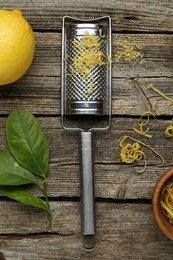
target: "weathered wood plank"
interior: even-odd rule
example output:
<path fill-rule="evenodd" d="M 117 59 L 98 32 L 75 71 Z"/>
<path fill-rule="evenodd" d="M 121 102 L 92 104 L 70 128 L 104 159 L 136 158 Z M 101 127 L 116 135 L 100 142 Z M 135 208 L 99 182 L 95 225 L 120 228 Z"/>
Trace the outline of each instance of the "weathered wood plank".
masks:
<path fill-rule="evenodd" d="M 166 117 L 173 115 L 173 108 L 169 103 L 147 88 L 148 83 L 153 83 L 168 96 L 172 98 L 173 56 L 173 38 L 172 34 L 173 4 L 171 0 L 162 1 L 154 0 L 144 1 L 120 0 L 101 1 L 76 0 L 68 1 L 52 0 L 0 1 L 0 8 L 20 8 L 34 29 L 36 37 L 36 51 L 34 61 L 30 69 L 24 77 L 15 83 L 0 89 L 0 114 L 5 116 L 0 117 L 0 147 L 7 147 L 5 139 L 5 126 L 6 116 L 14 107 L 19 106 L 25 107 L 35 114 L 44 116 L 38 118 L 47 133 L 50 145 L 50 158 L 48 184 L 48 191 L 54 216 L 52 234 L 47 234 L 47 216 L 45 212 L 10 201 L 0 195 L 0 259 L 16 260 L 69 259 L 160 259 L 173 259 L 172 243 L 159 229 L 154 220 L 150 203 L 138 199 L 151 199 L 153 189 L 156 182 L 166 169 L 172 166 L 172 140 L 164 138 L 164 129 L 169 122 Z M 104 15 L 110 15 L 112 19 L 113 37 L 113 56 L 116 50 L 118 39 L 131 39 L 136 44 L 140 44 L 144 52 L 143 64 L 123 62 L 113 65 L 113 104 L 112 108 L 113 118 L 110 130 L 94 134 L 95 178 L 96 198 L 108 198 L 107 203 L 99 199 L 96 204 L 97 232 L 97 246 L 95 252 L 87 253 L 83 250 L 81 232 L 79 198 L 80 194 L 79 173 L 79 137 L 77 133 L 66 132 L 62 130 L 60 116 L 60 86 L 61 24 L 63 15 L 70 15 L 82 18 L 92 18 Z M 166 166 L 162 168 L 157 167 L 158 158 L 146 149 L 148 166 L 144 174 L 138 174 L 134 171 L 142 167 L 142 163 L 131 165 L 121 164 L 119 156 L 118 140 L 123 134 L 127 134 L 146 142 L 162 154 L 166 162 Z M 151 121 L 150 128 L 154 137 L 149 141 L 133 133 L 132 127 L 136 126 L 137 120 L 131 117 L 140 115 L 147 110 L 154 111 L 158 116 L 163 116 L 163 120 Z M 31 191 L 40 196 L 42 195 L 37 189 L 30 187 Z M 84 125 L 90 125 L 90 120 L 85 120 Z M 66 201 L 65 197 L 71 197 L 71 202 Z M 125 201 L 114 201 L 108 199 L 120 199 Z M 130 203 L 126 200 L 131 198 L 134 202 Z M 121 115 L 133 116 L 121 118 Z M 73 123 L 73 118 L 69 124 Z"/>
<path fill-rule="evenodd" d="M 173 112 L 173 107 L 170 100 L 166 100 L 158 94 L 151 89 L 147 89 L 147 86 L 151 83 L 167 96 L 172 99 L 172 79 L 164 78 L 145 78 L 143 79 L 137 78 L 135 79 L 128 79 L 123 82 L 123 85 L 119 85 L 117 81 L 113 81 L 112 109 L 112 113 L 115 114 L 137 115 L 137 113 L 141 114 L 146 111 L 151 111 L 158 115 L 168 115 L 172 116 Z"/>
<path fill-rule="evenodd" d="M 152 193 L 156 182 L 159 178 L 167 169 L 173 165 L 173 152 L 172 139 L 164 137 L 164 131 L 169 122 L 168 120 L 152 120 L 149 127 L 153 136 L 151 140 L 142 137 L 134 132 L 132 128 L 137 125 L 137 119 L 125 118 L 113 118 L 112 122 L 112 126 L 110 130 L 98 133 L 94 133 L 94 146 L 95 168 L 95 177 L 96 197 L 104 198 L 125 199 L 151 199 Z M 50 145 L 50 158 L 48 184 L 48 195 L 51 197 L 80 197 L 79 171 L 79 137 L 78 133 L 68 132 L 62 130 L 60 118 L 54 118 L 44 117 L 39 119 L 47 134 Z M 142 174 L 137 173 L 135 171 L 143 168 L 144 161 L 139 162 L 132 165 L 122 164 L 119 157 L 120 151 L 118 144 L 118 139 L 123 135 L 129 135 L 148 144 L 157 150 L 165 159 L 166 167 L 159 167 L 156 165 L 160 163 L 160 159 L 156 156 L 148 149 L 141 148 L 145 150 L 148 164 L 146 171 Z M 5 118 L 1 118 L 0 123 L 1 148 L 6 147 L 5 134 Z M 42 195 L 38 190 L 31 188 L 32 191 L 40 196 Z"/>
<path fill-rule="evenodd" d="M 97 234 L 97 238 L 95 251 L 87 253 L 83 248 L 80 230 L 80 208 L 78 203 L 74 202 L 51 202 L 51 206 L 54 214 L 53 225 L 53 234 L 39 234 L 47 231 L 47 216 L 41 210 L 37 210 L 11 202 L 0 202 L 0 234 L 0 250 L 5 259 L 10 260 L 16 259 L 20 260 L 24 259 L 28 260 L 31 259 L 35 260 L 48 259 L 138 259 L 172 259 L 173 255 L 172 247 L 173 243 L 162 233 L 156 224 L 152 214 L 151 204 L 131 203 L 127 204 L 121 203 L 96 203 Z M 11 236 L 7 236 L 10 232 Z M 20 233 L 20 236 L 15 235 Z"/>
<path fill-rule="evenodd" d="M 113 64 L 113 77 L 117 77 L 113 79 L 113 114 L 123 114 L 138 115 L 145 111 L 146 109 L 156 111 L 157 115 L 168 114 L 172 114 L 172 108 L 165 106 L 168 102 L 161 99 L 151 91 L 146 91 L 147 83 L 154 82 L 169 95 L 172 95 L 173 57 L 172 49 L 173 45 L 173 35 L 139 35 L 135 34 L 131 35 L 121 35 L 123 34 L 113 36 L 113 57 L 116 49 L 116 43 L 118 39 L 125 39 L 129 41 L 129 37 L 133 38 L 135 44 L 140 44 L 143 48 L 144 56 L 142 65 L 135 62 L 122 62 L 117 64 Z M 0 113 L 3 114 L 9 113 L 14 106 L 24 106 L 29 109 L 32 108 L 33 113 L 46 114 L 60 114 L 60 51 L 61 47 L 60 38 L 60 34 L 56 33 L 36 33 L 37 43 L 36 52 L 33 64 L 25 76 L 16 82 L 7 86 L 1 87 L 0 92 L 0 96 L 1 104 Z M 134 77 L 139 77 L 138 81 L 143 85 L 141 88 L 131 80 L 128 79 Z M 148 79 L 139 79 L 143 77 L 148 77 Z M 125 79 L 116 79 L 121 77 Z M 139 105 L 139 100 L 141 101 L 140 106 Z"/>
<path fill-rule="evenodd" d="M 143 1 L 135 0 L 137 1 L 129 0 L 118 1 L 110 0 L 98 0 L 94 1 L 82 0 L 74 1 L 76 0 L 68 1 L 53 0 L 51 1 L 42 0 L 12 1 L 6 1 L 0 0 L 0 8 L 7 9 L 20 8 L 25 16 L 31 24 L 35 30 L 60 30 L 61 28 L 62 17 L 65 15 L 73 16 L 79 18 L 96 18 L 100 16 L 109 15 L 112 19 L 112 26 L 114 31 L 140 31 L 144 32 L 148 31 L 153 32 L 173 32 L 172 25 L 173 20 L 172 1 L 168 0 L 164 1 L 165 2 L 155 0 Z"/>
<path fill-rule="evenodd" d="M 151 199 L 154 187 L 156 183 L 159 178 L 169 167 L 160 168 L 152 166 L 148 166 L 144 174 L 138 174 L 134 171 L 140 167 L 133 167 L 128 165 L 124 166 L 120 165 L 95 165 L 94 169 L 95 181 L 95 193 L 96 197 L 103 198 L 124 199 L 122 200 L 131 199 Z M 48 195 L 51 197 L 80 197 L 79 169 L 79 165 L 75 166 L 71 165 L 62 167 L 63 166 L 55 166 L 51 168 L 49 172 L 48 185 Z M 34 189 L 29 189 L 36 194 L 43 196 L 40 192 Z"/>
<path fill-rule="evenodd" d="M 25 76 L 18 81 L 12 84 L 6 86 L 2 86 L 0 90 L 0 104 L 1 102 L 0 111 L 4 114 L 9 113 L 12 108 L 21 106 L 31 110 L 35 113 L 42 114 L 50 114 L 48 115 L 55 114 L 53 115 L 60 113 L 60 79 L 56 77 L 36 77 L 38 76 L 33 77 Z"/>
<path fill-rule="evenodd" d="M 112 50 L 113 70 L 113 77 L 124 77 L 122 78 L 131 77 L 149 77 L 162 76 L 169 77 L 173 76 L 173 35 L 159 34 L 158 35 L 152 34 L 113 34 L 112 40 L 113 52 Z M 27 75 L 40 76 L 60 76 L 61 58 L 61 33 L 35 33 L 36 39 L 36 48 L 35 57 L 32 65 L 30 69 L 27 73 Z M 118 42 L 119 40 L 126 41 L 134 45 L 139 45 L 142 49 L 143 59 L 138 61 L 125 62 L 123 60 L 119 63 L 115 62 L 115 54 L 117 50 Z M 142 64 L 138 63 L 142 61 Z"/>
<path fill-rule="evenodd" d="M 172 156 L 170 152 L 173 148 L 171 138 L 166 138 L 164 135 L 164 131 L 170 122 L 171 121 L 165 120 L 156 120 L 158 121 L 151 120 L 150 127 L 150 132 L 154 137 L 150 139 L 147 139 L 141 136 L 134 132 L 133 126 L 137 126 L 137 119 L 125 118 L 112 118 L 112 126 L 110 130 L 95 132 L 93 137 L 94 141 L 95 153 L 95 163 L 98 164 L 115 164 L 120 163 L 118 150 L 119 152 L 118 142 L 119 138 L 123 135 L 129 135 L 146 143 L 154 148 L 164 156 L 167 165 L 172 165 Z M 79 134 L 75 132 L 67 131 L 63 130 L 61 126 L 61 119 L 57 117 L 58 118 L 52 118 L 42 117 L 44 118 L 39 118 L 39 120 L 43 126 L 47 134 L 50 145 L 50 163 L 57 163 L 58 165 L 62 165 L 77 164 L 79 160 L 78 156 Z M 5 118 L 1 118 L 0 126 L 1 140 L 1 147 L 6 147 L 5 136 Z M 148 151 L 144 146 L 144 150 L 147 151 L 148 157 L 150 158 L 150 164 L 161 163 L 158 157 L 154 155 L 152 157 L 153 152 L 148 149 Z"/>
<path fill-rule="evenodd" d="M 172 78 L 162 77 L 164 78 L 136 78 L 135 80 L 130 78 L 122 79 L 113 79 L 112 86 L 112 115 L 131 115 L 133 116 L 140 115 L 147 110 L 152 111 L 157 115 L 173 115 L 173 106 L 170 106 L 170 101 L 164 99 L 150 89 L 147 89 L 148 84 L 153 83 L 154 85 L 168 96 L 172 98 L 172 91 L 173 83 Z M 60 114 L 60 79 L 57 77 L 47 77 L 25 76 L 15 83 L 11 85 L 1 87 L 0 92 L 0 114 L 7 115 L 15 106 L 24 107 L 36 114 L 51 115 L 56 115 Z"/>

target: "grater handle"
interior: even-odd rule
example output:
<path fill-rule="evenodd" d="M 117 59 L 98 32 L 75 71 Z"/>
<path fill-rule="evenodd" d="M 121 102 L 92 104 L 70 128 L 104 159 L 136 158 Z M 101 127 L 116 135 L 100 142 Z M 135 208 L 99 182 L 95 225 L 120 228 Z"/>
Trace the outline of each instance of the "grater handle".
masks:
<path fill-rule="evenodd" d="M 92 140 L 92 132 L 86 132 L 82 131 L 81 134 L 80 156 L 80 178 L 81 200 L 81 210 L 82 224 L 82 228 L 83 240 L 85 249 L 90 250 L 94 249 L 95 243 L 95 235 L 96 231 L 95 218 L 95 206 L 94 185 L 93 157 Z"/>

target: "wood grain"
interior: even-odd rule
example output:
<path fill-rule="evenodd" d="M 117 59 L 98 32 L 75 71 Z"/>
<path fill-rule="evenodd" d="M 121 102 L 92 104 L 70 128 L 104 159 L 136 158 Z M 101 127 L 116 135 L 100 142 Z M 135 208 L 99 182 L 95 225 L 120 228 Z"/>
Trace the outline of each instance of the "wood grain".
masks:
<path fill-rule="evenodd" d="M 132 203 L 126 204 L 113 202 L 111 203 L 96 203 L 97 234 L 97 238 L 95 251 L 91 252 L 84 251 L 80 232 L 80 208 L 78 202 L 51 202 L 51 206 L 54 214 L 53 225 L 53 234 L 46 233 L 47 227 L 47 216 L 42 211 L 20 205 L 16 203 L 8 202 L 0 202 L 1 209 L 0 214 L 0 249 L 5 259 L 11 260 L 16 259 L 37 260 L 46 259 L 137 259 L 171 259 L 173 256 L 172 243 L 159 229 L 154 220 L 150 204 Z"/>
<path fill-rule="evenodd" d="M 172 67 L 173 63 L 173 34 L 136 34 L 132 33 L 122 34 L 112 34 L 112 43 L 113 77 L 120 77 L 124 78 L 129 77 L 153 77 L 158 76 L 169 77 L 173 76 L 173 71 Z M 60 76 L 61 62 L 61 33 L 41 33 L 35 32 L 36 42 L 36 50 L 34 60 L 32 65 L 30 69 L 27 73 L 27 75 L 48 77 L 53 76 Z M 142 48 L 141 53 L 143 56 L 142 60 L 127 62 L 122 59 L 119 63 L 115 61 L 115 54 L 119 45 L 117 41 L 121 40 L 135 46 Z M 142 61 L 142 64 L 139 63 Z"/>
<path fill-rule="evenodd" d="M 121 34 L 113 37 L 113 57 L 115 53 L 117 41 L 119 39 L 130 41 L 134 44 L 142 46 L 144 55 L 142 66 L 137 62 L 127 62 L 113 63 L 112 100 L 112 113 L 124 115 L 139 115 L 147 110 L 151 110 L 158 115 L 172 115 L 173 107 L 169 107 L 170 102 L 165 100 L 151 90 L 147 90 L 147 85 L 151 83 L 155 84 L 158 88 L 170 97 L 172 96 L 173 58 L 173 35 L 143 35 L 131 34 L 125 35 Z M 35 113 L 40 114 L 49 114 L 53 115 L 60 114 L 60 53 L 61 51 L 60 34 L 56 33 L 36 33 L 36 51 L 34 61 L 30 69 L 25 76 L 16 82 L 7 86 L 1 87 L 0 96 L 1 107 L 0 108 L 0 114 L 8 114 L 14 106 L 23 106 Z"/>
<path fill-rule="evenodd" d="M 146 1 L 120 0 L 115 1 L 113 0 L 99 0 L 93 1 L 89 0 L 80 0 L 76 1 L 74 0 L 68 1 L 54 0 L 48 1 L 44 0 L 10 1 L 4 1 L 0 0 L 0 8 L 9 9 L 18 8 L 22 10 L 24 15 L 30 23 L 35 30 L 60 30 L 63 16 L 67 15 L 79 18 L 87 19 L 101 17 L 99 16 L 109 15 L 112 19 L 112 23 L 113 31 L 127 31 L 150 32 L 172 32 L 173 13 L 172 8 L 172 1 L 168 0 L 163 1 L 151 0 Z"/>
<path fill-rule="evenodd" d="M 137 119 L 127 118 L 113 118 L 111 129 L 107 131 L 94 133 L 94 145 L 95 169 L 95 178 L 96 196 L 100 198 L 129 199 L 151 199 L 152 193 L 156 182 L 163 173 L 169 168 L 173 166 L 173 152 L 172 139 L 164 137 L 164 131 L 170 120 L 151 120 L 149 127 L 150 127 L 150 132 L 154 137 L 151 139 L 147 139 L 137 134 L 133 131 L 133 127 L 137 127 Z M 58 197 L 70 197 L 72 198 L 80 196 L 79 171 L 79 133 L 68 132 L 64 131 L 61 126 L 61 119 L 59 118 L 39 117 L 38 119 L 45 130 L 50 144 L 50 158 L 48 184 L 48 193 L 49 197 L 57 198 Z M 146 152 L 147 162 L 147 170 L 142 174 L 137 173 L 136 170 L 142 169 L 144 164 L 143 160 L 132 165 L 122 164 L 120 160 L 120 149 L 118 145 L 118 139 L 123 135 L 129 135 L 151 146 L 165 158 L 165 167 L 159 167 L 157 166 L 161 161 L 154 153 L 144 147 L 141 148 Z M 1 149 L 7 147 L 5 139 L 5 126 L 6 118 L 1 118 L 0 123 Z M 38 190 L 31 188 L 32 191 L 40 196 L 42 195 Z"/>
<path fill-rule="evenodd" d="M 135 79 L 131 78 L 121 79 L 113 79 L 112 86 L 112 115 L 118 115 L 139 116 L 146 111 L 153 111 L 157 116 L 166 115 L 172 116 L 173 112 L 173 107 L 170 101 L 166 100 L 150 89 L 147 89 L 148 84 L 152 83 L 170 98 L 172 98 L 172 89 L 173 83 L 172 78 L 162 77 L 160 78 L 145 78 Z M 1 87 L 0 96 L 0 103 L 1 101 L 0 112 L 1 115 L 7 115 L 15 107 L 24 107 L 32 112 L 32 113 L 42 115 L 52 115 L 56 116 L 60 114 L 60 79 L 56 77 L 48 77 L 26 76 L 21 79 L 12 85 Z"/>
<path fill-rule="evenodd" d="M 23 107 L 35 114 L 45 130 L 50 144 L 50 157 L 48 181 L 48 194 L 53 212 L 53 233 L 47 233 L 47 214 L 41 210 L 19 204 L 4 197 L 0 193 L 0 260 L 25 260 L 94 259 L 124 259 L 140 260 L 157 259 L 172 260 L 173 256 L 172 243 L 160 230 L 155 221 L 152 213 L 151 200 L 153 189 L 160 176 L 168 169 L 173 166 L 173 152 L 172 139 L 165 138 L 164 133 L 165 128 L 169 124 L 173 114 L 173 106 L 166 100 L 150 89 L 147 89 L 148 84 L 152 83 L 170 98 L 172 98 L 173 79 L 173 5 L 172 0 L 135 0 L 95 0 L 74 0 L 70 1 L 50 0 L 32 0 L 20 1 L 16 0 L 6 1 L 0 0 L 0 9 L 10 9 L 19 8 L 33 28 L 36 38 L 36 50 L 34 60 L 31 67 L 21 79 L 14 83 L 0 88 L 0 148 L 6 148 L 5 131 L 5 123 L 8 115 L 14 107 Z M 82 245 L 79 198 L 80 194 L 79 171 L 79 134 L 74 132 L 67 132 L 62 129 L 60 114 L 61 39 L 62 18 L 65 14 L 80 18 L 96 18 L 103 15 L 109 15 L 112 19 L 113 74 L 112 87 L 112 121 L 111 128 L 107 131 L 94 133 L 94 157 L 96 202 L 97 236 L 97 244 L 94 252 L 85 252 Z M 122 135 L 130 135 L 152 146 L 165 158 L 166 166 L 158 167 L 159 159 L 149 150 L 144 147 L 147 157 L 147 169 L 142 175 L 135 172 L 143 167 L 143 161 L 129 165 L 120 163 L 118 141 Z M 119 39 L 141 47 L 143 55 L 142 63 L 135 61 L 128 62 L 124 61 L 114 62 Z M 149 126 L 153 139 L 147 139 L 134 133 L 133 128 L 137 126 L 137 121 L 140 115 L 147 110 L 152 111 L 157 115 L 157 120 L 151 119 Z M 103 124 L 95 119 L 78 120 L 72 118 L 67 120 L 69 125 L 81 125 L 85 127 L 92 123 Z M 28 187 L 30 191 L 39 196 L 43 196 L 36 188 Z"/>

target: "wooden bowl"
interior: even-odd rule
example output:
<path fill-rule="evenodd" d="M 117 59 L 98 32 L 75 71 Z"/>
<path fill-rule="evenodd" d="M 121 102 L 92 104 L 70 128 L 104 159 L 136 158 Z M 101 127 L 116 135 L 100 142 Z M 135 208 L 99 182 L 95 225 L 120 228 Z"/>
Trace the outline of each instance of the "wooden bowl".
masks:
<path fill-rule="evenodd" d="M 163 174 L 156 184 L 156 185 L 153 192 L 152 201 L 152 207 L 154 216 L 156 221 L 160 228 L 163 232 L 169 239 L 173 240 L 173 224 L 170 224 L 168 218 L 163 214 L 162 209 L 160 205 L 160 200 L 161 192 L 163 187 L 173 175 L 173 168 L 171 168 Z"/>

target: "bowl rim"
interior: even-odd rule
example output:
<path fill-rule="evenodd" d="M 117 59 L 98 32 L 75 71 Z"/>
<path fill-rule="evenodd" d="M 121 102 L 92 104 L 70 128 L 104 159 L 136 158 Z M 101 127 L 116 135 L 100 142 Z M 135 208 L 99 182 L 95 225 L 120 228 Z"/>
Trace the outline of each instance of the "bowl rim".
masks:
<path fill-rule="evenodd" d="M 160 200 L 161 192 L 163 187 L 168 181 L 172 176 L 173 178 L 173 167 L 172 167 L 166 171 L 159 179 L 156 184 L 153 191 L 152 198 L 152 208 L 155 219 L 160 228 L 163 232 L 169 239 L 173 240 L 173 232 L 171 231 L 170 230 L 169 225 L 171 225 L 171 224 L 165 224 L 166 221 L 163 221 L 163 220 L 160 216 L 161 207 L 159 202 Z M 163 213 L 163 218 L 167 220 L 168 223 L 169 223 L 168 220 L 164 215 Z M 172 226 L 173 228 L 173 225 Z"/>

